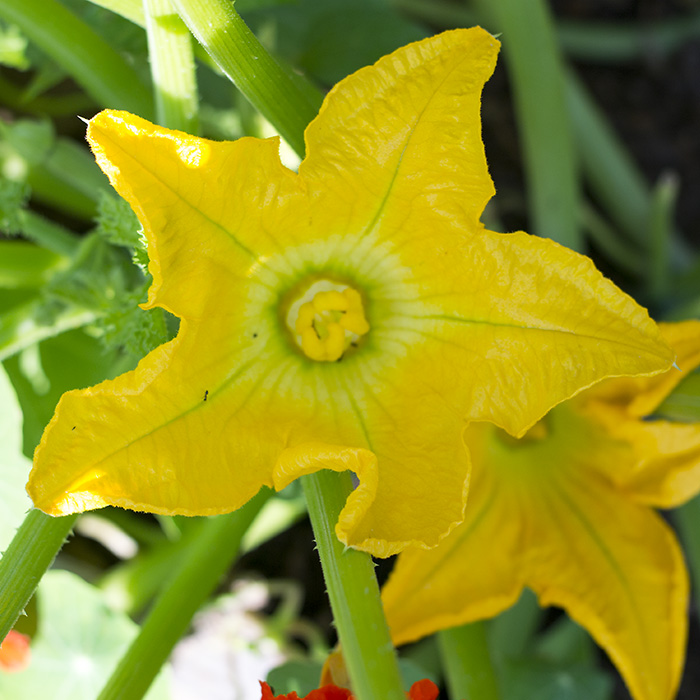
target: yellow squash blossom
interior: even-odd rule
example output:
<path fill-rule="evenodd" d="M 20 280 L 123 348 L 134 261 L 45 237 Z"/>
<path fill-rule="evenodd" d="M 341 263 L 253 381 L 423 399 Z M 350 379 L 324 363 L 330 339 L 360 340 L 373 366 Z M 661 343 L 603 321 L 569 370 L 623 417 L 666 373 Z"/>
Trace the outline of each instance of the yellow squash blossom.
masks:
<path fill-rule="evenodd" d="M 306 133 L 307 155 L 296 174 L 279 163 L 279 140 L 247 138 L 219 143 L 160 128 L 128 113 L 105 111 L 89 121 L 88 138 L 99 164 L 139 217 L 147 237 L 153 282 L 146 308 L 160 306 L 181 318 L 178 337 L 149 354 L 133 372 L 86 390 L 66 393 L 38 448 L 28 490 L 36 506 L 55 516 L 109 504 L 160 513 L 211 514 L 236 510 L 265 485 L 281 488 L 302 474 L 324 469 L 355 471 L 360 481 L 341 515 L 337 531 L 343 542 L 385 557 L 414 542 L 433 547 L 463 517 L 470 466 L 461 436 L 465 418 L 489 420 L 519 435 L 556 404 L 606 376 L 652 374 L 668 368 L 674 357 L 645 311 L 596 271 L 589 259 L 547 241 L 521 233 L 506 235 L 486 231 L 478 219 L 493 191 L 480 134 L 480 93 L 495 64 L 499 42 L 477 27 L 450 32 L 407 46 L 345 79 L 332 90 Z"/>
<path fill-rule="evenodd" d="M 686 373 L 700 364 L 700 321 L 662 326 L 663 334 L 678 353 L 678 366 L 655 378 L 609 379 L 555 408 L 519 441 L 488 424 L 471 424 L 464 435 L 473 458 L 473 474 L 466 520 L 431 551 L 411 549 L 402 553 L 382 595 L 395 642 L 408 642 L 441 629 L 491 617 L 512 605 L 526 586 L 536 592 L 542 605 L 556 604 L 587 629 L 612 658 L 636 700 L 671 700 L 678 686 L 685 652 L 687 624 L 688 582 L 681 549 L 670 527 L 649 506 L 669 508 L 679 505 L 700 491 L 700 424 L 679 424 L 648 418 Z"/>

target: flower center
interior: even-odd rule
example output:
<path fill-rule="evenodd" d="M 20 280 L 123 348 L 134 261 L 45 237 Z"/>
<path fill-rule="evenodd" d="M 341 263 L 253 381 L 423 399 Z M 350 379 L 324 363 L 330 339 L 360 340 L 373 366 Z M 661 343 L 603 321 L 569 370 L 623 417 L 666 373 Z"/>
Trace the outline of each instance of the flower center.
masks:
<path fill-rule="evenodd" d="M 501 442 L 510 447 L 522 448 L 528 445 L 542 442 L 549 437 L 551 428 L 549 424 L 549 415 L 546 415 L 531 427 L 522 437 L 518 438 L 513 437 L 504 430 L 496 428 L 497 435 Z"/>
<path fill-rule="evenodd" d="M 365 317 L 362 299 L 359 292 L 351 287 L 326 280 L 318 280 L 306 290 L 305 294 L 291 304 L 287 318 L 287 324 L 299 346 L 307 357 L 316 361 L 334 362 L 340 359 L 348 348 L 369 331 L 369 325 Z"/>

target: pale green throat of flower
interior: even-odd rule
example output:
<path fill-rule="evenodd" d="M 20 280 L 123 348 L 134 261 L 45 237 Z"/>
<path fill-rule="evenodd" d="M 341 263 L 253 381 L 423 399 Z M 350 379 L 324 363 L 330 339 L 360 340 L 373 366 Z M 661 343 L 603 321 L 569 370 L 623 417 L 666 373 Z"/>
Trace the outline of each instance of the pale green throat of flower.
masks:
<path fill-rule="evenodd" d="M 357 290 L 349 286 L 322 279 L 315 282 L 299 297 L 292 302 L 286 317 L 286 323 L 297 344 L 308 358 L 317 361 L 333 362 L 339 360 L 350 347 L 356 345 L 359 338 L 367 333 L 370 327 L 366 319 L 361 295 Z"/>

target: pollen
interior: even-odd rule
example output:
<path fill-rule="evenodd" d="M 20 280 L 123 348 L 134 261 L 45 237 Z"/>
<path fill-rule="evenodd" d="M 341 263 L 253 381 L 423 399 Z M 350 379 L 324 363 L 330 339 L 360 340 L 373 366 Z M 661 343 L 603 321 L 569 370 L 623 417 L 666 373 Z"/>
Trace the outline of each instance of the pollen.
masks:
<path fill-rule="evenodd" d="M 369 324 L 366 319 L 361 295 L 356 289 L 324 280 L 320 280 L 313 284 L 302 297 L 292 304 L 287 319 L 287 323 L 297 343 L 305 355 L 312 360 L 323 362 L 335 362 L 343 356 L 350 346 L 369 331 Z"/>

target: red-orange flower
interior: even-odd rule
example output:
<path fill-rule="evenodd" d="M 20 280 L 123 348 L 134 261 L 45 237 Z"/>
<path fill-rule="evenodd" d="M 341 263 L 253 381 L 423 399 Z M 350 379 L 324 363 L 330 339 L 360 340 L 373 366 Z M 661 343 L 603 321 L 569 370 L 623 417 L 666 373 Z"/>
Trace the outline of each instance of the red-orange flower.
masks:
<path fill-rule="evenodd" d="M 312 691 L 302 699 L 294 692 L 284 695 L 275 696 L 269 685 L 265 682 L 261 682 L 261 689 L 262 691 L 261 700 L 355 700 L 355 696 L 351 694 L 350 690 L 333 685 L 327 685 L 323 687 Z M 433 682 L 428 679 L 423 679 L 413 684 L 407 696 L 408 700 L 437 700 L 438 694 L 438 688 Z"/>
<path fill-rule="evenodd" d="M 14 630 L 11 630 L 0 645 L 0 671 L 9 672 L 16 672 L 24 670 L 29 665 L 30 657 L 30 638 Z"/>

